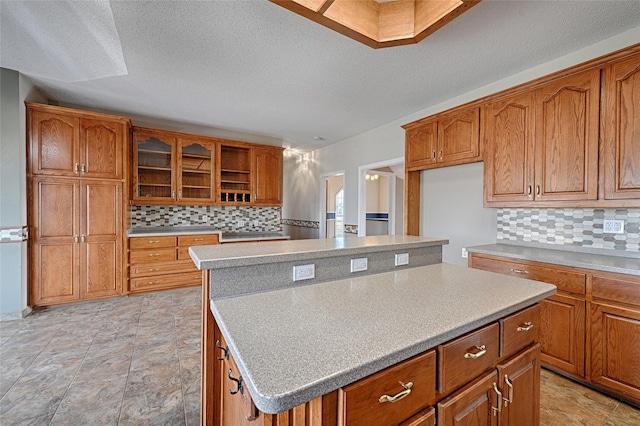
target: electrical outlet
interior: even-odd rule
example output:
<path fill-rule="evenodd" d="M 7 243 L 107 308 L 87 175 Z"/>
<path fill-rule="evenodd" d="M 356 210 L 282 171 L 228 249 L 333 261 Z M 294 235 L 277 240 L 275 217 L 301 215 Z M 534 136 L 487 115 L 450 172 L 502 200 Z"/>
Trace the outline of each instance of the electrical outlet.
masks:
<path fill-rule="evenodd" d="M 260 226 L 260 221 L 258 220 L 254 220 L 253 222 L 253 226 L 256 227 L 256 228 Z"/>
<path fill-rule="evenodd" d="M 245 226 L 245 221 L 241 220 L 238 220 L 237 223 L 237 227 L 241 228 Z"/>
<path fill-rule="evenodd" d="M 293 281 L 297 281 L 311 279 L 315 278 L 315 264 L 309 264 L 303 265 L 293 266 Z"/>
<path fill-rule="evenodd" d="M 202 220 L 204 222 L 208 222 L 209 220 L 209 219 L 208 215 L 203 215 Z"/>
<path fill-rule="evenodd" d="M 351 259 L 351 273 L 363 271 L 366 271 L 368 267 L 368 258 L 364 257 L 366 258 L 363 258 Z"/>
<path fill-rule="evenodd" d="M 461 254 L 462 258 L 468 258 L 468 252 L 466 248 L 462 248 L 462 252 Z"/>
<path fill-rule="evenodd" d="M 409 253 L 401 253 L 399 254 L 395 254 L 395 266 L 409 265 Z"/>
<path fill-rule="evenodd" d="M 603 226 L 603 233 L 622 234 L 624 233 L 624 220 L 620 220 L 604 219 Z"/>

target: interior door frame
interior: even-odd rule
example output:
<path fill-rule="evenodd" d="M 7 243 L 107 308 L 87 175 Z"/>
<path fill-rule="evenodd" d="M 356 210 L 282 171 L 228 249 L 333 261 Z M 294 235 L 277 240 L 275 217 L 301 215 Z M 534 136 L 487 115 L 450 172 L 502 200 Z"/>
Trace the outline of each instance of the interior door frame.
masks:
<path fill-rule="evenodd" d="M 336 171 L 327 173 L 321 174 L 320 185 L 321 185 L 320 198 L 320 202 L 319 204 L 320 208 L 319 233 L 318 237 L 322 239 L 326 238 L 326 211 L 327 205 L 326 201 L 327 195 L 327 182 L 329 178 L 336 176 L 342 176 L 343 182 L 343 189 L 346 185 L 346 175 L 345 170 Z M 347 200 L 344 196 L 343 203 L 343 211 L 346 211 Z"/>
<path fill-rule="evenodd" d="M 401 157 L 375 163 L 359 166 L 358 171 L 358 236 L 366 236 L 366 176 L 367 172 L 373 169 L 398 165 L 405 162 L 405 158 Z M 393 186 L 390 182 L 389 197 L 394 201 L 389 203 L 389 235 L 395 235 L 396 211 L 396 205 L 395 200 L 396 194 L 395 181 Z M 376 174 L 393 175 L 395 178 L 395 174 L 375 171 Z"/>

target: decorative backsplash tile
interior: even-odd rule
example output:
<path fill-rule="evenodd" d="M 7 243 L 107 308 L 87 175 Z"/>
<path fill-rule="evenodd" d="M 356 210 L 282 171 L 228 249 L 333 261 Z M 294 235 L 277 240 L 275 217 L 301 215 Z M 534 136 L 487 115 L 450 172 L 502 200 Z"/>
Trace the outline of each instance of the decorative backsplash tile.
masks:
<path fill-rule="evenodd" d="M 302 220 L 292 219 L 282 219 L 282 224 L 284 225 L 302 227 L 310 228 L 319 229 L 319 222 L 317 221 Z"/>
<path fill-rule="evenodd" d="M 577 247 L 608 249 L 619 251 L 640 252 L 640 209 L 537 209 L 504 209 L 497 210 L 497 242 L 506 241 L 560 245 L 569 245 Z M 624 220 L 625 225 L 623 234 L 603 234 L 603 225 L 604 219 L 613 219 Z"/>
<path fill-rule="evenodd" d="M 226 232 L 282 232 L 281 219 L 281 209 L 277 207 L 215 206 L 168 206 L 146 205 L 133 205 L 131 209 L 131 227 L 146 227 L 204 225 Z M 245 221 L 244 227 L 238 227 L 238 221 Z M 253 224 L 256 220 L 258 225 Z"/>

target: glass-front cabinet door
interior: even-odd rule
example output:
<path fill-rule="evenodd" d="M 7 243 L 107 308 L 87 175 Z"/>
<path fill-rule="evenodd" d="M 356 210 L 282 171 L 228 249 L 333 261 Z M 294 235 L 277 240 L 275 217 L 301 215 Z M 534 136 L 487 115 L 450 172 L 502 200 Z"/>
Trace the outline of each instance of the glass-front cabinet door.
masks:
<path fill-rule="evenodd" d="M 211 204 L 214 200 L 215 193 L 214 189 L 213 172 L 215 143 L 189 139 L 178 138 L 178 172 L 177 176 L 178 198 L 179 201 L 190 201 L 196 203 L 204 203 Z"/>
<path fill-rule="evenodd" d="M 175 138 L 166 136 L 160 133 L 134 131 L 133 136 L 134 141 L 133 148 L 134 167 L 133 200 L 140 202 L 164 202 L 176 200 L 175 180 L 173 175 L 175 168 L 175 149 L 176 143 Z"/>

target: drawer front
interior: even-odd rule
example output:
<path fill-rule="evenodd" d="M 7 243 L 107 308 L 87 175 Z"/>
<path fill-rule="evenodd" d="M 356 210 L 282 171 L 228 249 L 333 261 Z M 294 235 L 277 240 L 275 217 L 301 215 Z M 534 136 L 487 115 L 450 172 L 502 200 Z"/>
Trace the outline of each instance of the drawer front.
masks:
<path fill-rule="evenodd" d="M 341 425 L 396 425 L 413 415 L 435 403 L 436 393 L 436 351 L 429 351 L 345 387 L 339 390 L 339 409 Z M 397 397 L 395 402 L 388 402 L 388 398 Z M 404 388 L 399 382 L 406 384 Z"/>
<path fill-rule="evenodd" d="M 145 264 L 134 264 L 130 266 L 130 277 L 133 278 L 148 276 L 163 275 L 181 272 L 187 272 L 200 273 L 192 261 L 185 262 L 179 261 L 174 262 L 169 262 Z"/>
<path fill-rule="evenodd" d="M 500 320 L 500 331 L 501 335 L 500 344 L 500 357 L 508 357 L 533 343 L 538 341 L 540 329 L 540 305 L 536 305 L 525 309 Z"/>
<path fill-rule="evenodd" d="M 499 323 L 494 323 L 490 325 L 447 343 L 438 347 L 439 363 L 439 391 L 443 394 L 469 382 L 485 371 L 495 366 L 499 358 Z"/>
<path fill-rule="evenodd" d="M 633 305 L 640 308 L 640 278 L 629 276 L 624 276 L 611 274 L 602 276 L 594 275 L 592 282 L 592 294 L 595 299 L 603 299 Z"/>
<path fill-rule="evenodd" d="M 130 280 L 130 292 L 143 291 L 147 291 L 157 289 L 176 288 L 201 284 L 202 277 L 200 273 L 195 272 L 191 273 L 187 273 L 138 278 Z"/>
<path fill-rule="evenodd" d="M 149 250 L 143 250 L 131 251 L 129 255 L 131 264 L 142 263 L 153 263 L 163 261 L 172 261 L 176 260 L 176 248 L 160 248 L 159 249 Z"/>
<path fill-rule="evenodd" d="M 218 234 L 205 234 L 203 235 L 184 235 L 178 236 L 178 245 L 181 247 L 186 247 L 198 245 L 219 244 L 219 238 Z"/>
<path fill-rule="evenodd" d="M 133 237 L 129 238 L 129 246 L 131 250 L 147 249 L 162 248 L 171 247 L 175 247 L 176 243 L 176 236 L 165 236 L 163 237 Z"/>
<path fill-rule="evenodd" d="M 178 259 L 181 260 L 188 260 L 193 262 L 192 259 L 189 254 L 189 247 L 179 247 L 178 252 Z"/>
<path fill-rule="evenodd" d="M 585 295 L 586 291 L 586 274 L 582 273 L 565 270 L 561 268 L 556 268 L 551 265 L 545 266 L 542 264 L 531 262 L 516 262 L 508 260 L 504 258 L 495 258 L 488 256 L 472 254 L 470 263 L 473 268 L 495 272 L 516 277 L 524 278 L 549 283 L 557 286 L 559 291 Z"/>

